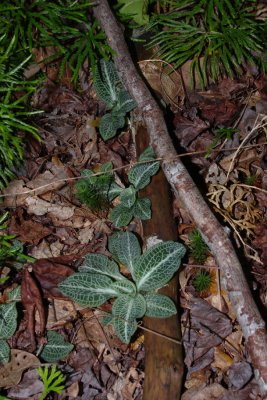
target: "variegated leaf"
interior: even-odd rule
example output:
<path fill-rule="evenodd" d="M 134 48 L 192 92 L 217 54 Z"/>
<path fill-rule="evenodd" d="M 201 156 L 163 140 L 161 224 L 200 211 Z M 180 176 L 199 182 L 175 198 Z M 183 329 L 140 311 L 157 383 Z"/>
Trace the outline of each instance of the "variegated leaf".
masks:
<path fill-rule="evenodd" d="M 134 205 L 134 211 L 133 209 L 134 217 L 139 219 L 142 220 L 146 220 L 151 219 L 151 202 L 149 198 L 141 198 L 137 199 Z"/>
<path fill-rule="evenodd" d="M 108 113 L 101 117 L 101 118 L 99 126 L 99 130 L 100 134 L 103 139 L 103 140 L 107 140 L 115 136 L 116 134 L 118 129 L 122 128 L 125 124 L 125 118 L 123 115 L 119 114 L 112 113 Z"/>
<path fill-rule="evenodd" d="M 122 89 L 118 92 L 117 99 L 117 104 L 115 109 L 120 113 L 123 114 L 125 114 L 129 112 L 135 108 L 137 104 L 136 103 L 130 96 L 128 92 L 126 90 Z"/>
<path fill-rule="evenodd" d="M 131 187 L 124 189 L 121 193 L 120 198 L 122 206 L 126 207 L 127 208 L 131 208 L 134 204 L 136 200 L 136 191 L 134 187 L 133 186 L 129 186 Z"/>
<path fill-rule="evenodd" d="M 59 284 L 59 289 L 65 296 L 69 297 L 80 305 L 85 306 L 92 307 L 96 307 L 102 304 L 109 299 L 117 296 L 116 290 L 112 289 L 111 286 L 113 282 L 109 277 L 98 274 L 77 273 L 72 275 L 65 280 Z"/>
<path fill-rule="evenodd" d="M 146 307 L 147 305 L 146 313 L 145 315 L 149 317 L 160 318 L 166 318 L 176 314 L 177 312 L 176 307 L 173 301 L 168 297 L 167 296 L 155 293 L 149 293 L 144 295 L 144 297 L 146 301 Z"/>
<path fill-rule="evenodd" d="M 108 246 L 109 250 L 112 254 L 115 259 L 128 268 L 131 273 L 133 272 L 133 266 L 135 261 L 140 257 L 141 253 L 141 248 L 138 241 L 137 237 L 132 233 L 127 231 L 128 232 L 119 232 L 112 235 L 109 239 Z"/>
<path fill-rule="evenodd" d="M 169 281 L 180 266 L 181 260 L 185 253 L 185 248 L 182 244 L 170 241 L 166 241 L 155 245 L 149 249 L 135 262 L 133 272 L 132 274 L 138 290 L 150 291 L 162 287 Z"/>
<path fill-rule="evenodd" d="M 137 327 L 136 318 L 142 318 L 146 311 L 146 302 L 144 298 L 140 293 L 134 297 L 123 295 L 118 297 L 113 304 L 112 311 L 113 319 L 113 323 L 116 333 L 123 342 L 129 343 L 131 337 L 135 331 Z"/>
<path fill-rule="evenodd" d="M 124 206 L 122 205 L 124 204 L 119 204 L 118 206 L 114 207 L 112 211 L 111 210 L 110 218 L 116 227 L 121 227 L 125 226 L 129 224 L 133 217 L 133 208 L 128 208 Z"/>
<path fill-rule="evenodd" d="M 149 162 L 149 161 L 144 163 L 133 166 L 129 172 L 128 176 L 129 182 L 133 184 L 135 186 L 136 190 L 139 190 L 143 188 L 149 184 L 152 176 L 156 174 L 159 168 L 160 164 L 158 161 L 153 161 Z"/>
<path fill-rule="evenodd" d="M 136 294 L 136 287 L 134 283 L 129 280 L 125 278 L 124 279 L 124 280 L 117 281 L 112 284 L 111 287 L 117 291 L 118 293 L 125 294 L 132 296 L 135 296 Z"/>
<path fill-rule="evenodd" d="M 112 183 L 110 186 L 108 193 L 108 197 L 109 201 L 113 201 L 112 200 L 120 195 L 123 189 L 124 188 L 122 188 L 118 185 L 116 183 Z"/>
<path fill-rule="evenodd" d="M 91 253 L 86 255 L 83 264 L 79 267 L 79 271 L 82 272 L 93 273 L 98 273 L 102 275 L 105 275 L 118 280 L 124 280 L 125 278 L 120 274 L 119 269 L 116 263 L 108 258 L 108 257 L 101 254 Z"/>
<path fill-rule="evenodd" d="M 9 361 L 10 353 L 10 348 L 6 340 L 0 340 L 0 364 L 5 364 Z"/>
<path fill-rule="evenodd" d="M 54 331 L 48 331 L 47 336 L 47 342 L 44 346 L 44 348 L 41 353 L 41 357 L 47 362 L 51 363 L 56 362 L 63 359 L 68 356 L 68 355 L 72 350 L 74 346 L 70 343 L 65 341 L 64 337 L 60 334 Z"/>
<path fill-rule="evenodd" d="M 110 109 L 114 106 L 117 100 L 118 86 L 120 82 L 115 66 L 113 62 L 102 59 L 100 62 L 100 68 L 96 68 L 95 74 L 94 87 L 98 96 L 107 104 L 107 108 Z"/>
<path fill-rule="evenodd" d="M 17 327 L 17 313 L 16 304 L 17 303 L 14 302 L 6 304 L 1 304 L 0 307 L 0 339 L 7 339 L 11 337 L 14 333 Z"/>

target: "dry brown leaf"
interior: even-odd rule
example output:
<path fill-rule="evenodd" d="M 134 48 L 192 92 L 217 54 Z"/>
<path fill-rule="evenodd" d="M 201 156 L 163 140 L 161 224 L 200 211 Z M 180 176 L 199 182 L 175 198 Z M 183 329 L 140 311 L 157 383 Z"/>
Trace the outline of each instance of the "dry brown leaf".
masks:
<path fill-rule="evenodd" d="M 47 214 L 60 220 L 69 220 L 74 214 L 75 207 L 73 206 L 67 206 L 62 203 L 53 204 L 43 200 L 36 196 L 31 196 L 33 197 L 28 197 L 25 201 L 25 203 L 28 208 L 28 213 L 40 216 Z"/>
<path fill-rule="evenodd" d="M 222 350 L 220 346 L 216 346 L 214 350 L 214 360 L 212 364 L 211 365 L 212 368 L 215 368 L 220 370 L 223 371 L 227 370 L 234 362 L 234 361 L 235 360 Z"/>
<path fill-rule="evenodd" d="M 49 305 L 48 311 L 47 324 L 46 325 L 47 329 L 51 329 L 55 328 L 62 327 L 70 320 L 76 318 L 79 307 L 73 303 L 73 302 L 69 300 L 57 299 L 53 299 L 51 303 Z"/>
<path fill-rule="evenodd" d="M 219 384 L 215 383 L 206 387 L 203 385 L 199 387 L 195 387 L 188 390 L 182 395 L 181 400 L 216 400 L 216 399 L 220 400 L 225 393 L 228 391 Z"/>
<path fill-rule="evenodd" d="M 25 351 L 15 349 L 11 349 L 11 355 L 9 363 L 6 364 L 0 368 L 0 387 L 4 387 L 8 388 L 18 384 L 20 382 L 23 372 L 27 369 L 31 367 L 39 366 L 40 362 L 38 358 L 34 355 Z"/>
<path fill-rule="evenodd" d="M 154 91 L 158 92 L 163 99 L 165 103 L 175 107 L 181 106 L 184 103 L 185 95 L 181 77 L 177 71 L 173 70 L 168 66 L 165 66 L 161 60 L 158 62 L 153 62 L 153 60 L 146 60 L 138 62 L 141 69 L 142 73 L 150 86 Z"/>

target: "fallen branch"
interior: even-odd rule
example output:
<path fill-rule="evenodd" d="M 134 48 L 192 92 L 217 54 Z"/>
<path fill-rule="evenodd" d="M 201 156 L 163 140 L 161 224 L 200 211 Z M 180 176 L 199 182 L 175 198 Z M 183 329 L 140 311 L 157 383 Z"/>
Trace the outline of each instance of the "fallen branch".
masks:
<path fill-rule="evenodd" d="M 262 394 L 267 394 L 267 337 L 264 323 L 254 301 L 243 273 L 241 265 L 230 240 L 223 229 L 209 208 L 180 159 L 173 161 L 163 161 L 162 166 L 164 173 L 176 196 L 183 202 L 184 206 L 212 252 L 222 273 L 222 283 L 228 293 L 231 302 L 234 308 L 246 341 L 247 349 L 254 367 L 254 371 Z M 115 64 L 124 85 L 137 104 L 150 137 L 150 141 L 158 157 L 166 159 L 175 157 L 176 152 L 169 136 L 162 112 L 135 68 L 123 37 L 123 33 L 109 7 L 107 0 L 101 0 L 94 8 L 95 16 L 106 33 L 109 44 L 117 54 L 114 58 Z"/>

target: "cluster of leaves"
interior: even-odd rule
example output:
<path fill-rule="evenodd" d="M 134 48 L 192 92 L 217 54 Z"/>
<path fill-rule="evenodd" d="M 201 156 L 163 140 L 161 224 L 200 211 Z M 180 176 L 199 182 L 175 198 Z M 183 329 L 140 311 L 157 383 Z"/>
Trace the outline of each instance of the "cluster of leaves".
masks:
<path fill-rule="evenodd" d="M 22 138 L 13 132 L 18 131 L 28 132 L 38 139 L 37 129 L 30 124 L 25 120 L 37 113 L 33 111 L 31 112 L 27 111 L 27 100 L 33 92 L 40 81 L 26 81 L 22 76 L 21 72 L 31 57 L 28 57 L 18 64 L 13 63 L 12 56 L 15 51 L 15 39 L 14 35 L 6 48 L 3 35 L 0 39 L 0 50 L 5 49 L 2 55 L 0 52 L 0 191 L 6 186 L 9 180 L 15 178 L 14 169 L 22 159 L 22 148 L 23 150 Z"/>
<path fill-rule="evenodd" d="M 20 263 L 24 261 L 32 261 L 34 258 L 27 256 L 23 253 L 23 247 L 21 243 L 17 240 L 15 240 L 16 235 L 10 235 L 2 234 L 1 231 L 7 229 L 7 225 L 6 222 L 10 213 L 6 212 L 0 216 L 0 266 L 5 265 L 16 262 Z M 0 282 L 1 284 L 1 277 Z"/>
<path fill-rule="evenodd" d="M 7 363 L 9 359 L 10 353 L 10 348 L 7 342 L 7 340 L 11 338 L 15 332 L 17 327 L 17 313 L 16 302 L 20 300 L 20 287 L 18 287 L 11 291 L 8 296 L 8 303 L 0 304 L 0 363 Z"/>
<path fill-rule="evenodd" d="M 190 72 L 193 85 L 196 73 L 203 87 L 207 86 L 209 76 L 215 81 L 222 75 L 226 74 L 230 77 L 243 74 L 242 65 L 246 63 L 258 66 L 260 71 L 265 71 L 267 65 L 262 53 L 266 51 L 266 21 L 257 20 L 255 14 L 255 7 L 251 6 L 257 1 L 202 0 L 198 2 L 189 0 L 174 0 L 168 2 L 173 5 L 169 13 L 156 15 L 151 19 L 148 29 L 156 33 L 149 44 L 149 48 L 158 47 L 157 55 L 169 63 L 173 64 L 175 69 L 181 66 L 187 61 L 191 60 Z"/>
<path fill-rule="evenodd" d="M 79 267 L 79 271 L 60 283 L 59 288 L 63 294 L 83 306 L 98 307 L 111 298 L 116 298 L 112 306 L 112 314 L 107 314 L 104 319 L 104 323 L 111 323 L 114 327 L 116 333 L 123 342 L 128 343 L 138 327 L 137 320 L 145 316 L 161 318 L 167 318 L 176 313 L 176 308 L 171 299 L 166 296 L 156 293 L 155 290 L 167 284 L 179 267 L 181 260 L 185 253 L 184 245 L 171 241 L 161 242 L 149 248 L 145 253 L 141 255 L 141 249 L 137 238 L 132 232 L 118 232 L 109 237 L 109 250 L 113 257 L 114 261 L 101 254 L 88 254 L 83 264 Z M 119 272 L 118 266 L 115 261 L 127 267 L 134 281 L 129 280 Z"/>
<path fill-rule="evenodd" d="M 114 182 L 112 174 L 112 163 L 108 162 L 101 167 L 100 175 L 94 174 L 93 170 L 84 170 L 82 174 L 85 178 L 76 183 L 77 197 L 89 207 L 95 209 L 105 207 L 115 198 L 119 196 L 120 204 L 114 207 L 111 213 L 110 218 L 117 228 L 128 225 L 134 217 L 143 220 L 151 219 L 151 201 L 147 198 L 138 198 L 138 191 L 142 189 L 149 184 L 151 177 L 157 173 L 160 163 L 155 160 L 155 156 L 152 148 L 148 147 L 140 156 L 137 164 L 131 168 L 128 174 L 128 179 L 130 186 L 126 188 L 122 188 Z"/>
<path fill-rule="evenodd" d="M 53 47 L 56 53 L 45 61 L 60 61 L 60 69 L 62 74 L 67 63 L 72 72 L 72 79 L 75 83 L 78 78 L 80 68 L 83 66 L 85 59 L 89 59 L 90 66 L 94 69 L 97 60 L 99 56 L 107 58 L 111 50 L 106 41 L 106 37 L 99 27 L 97 21 L 92 18 L 89 12 L 89 7 L 94 3 L 83 0 L 76 1 L 68 0 L 58 0 L 54 1 L 34 0 L 5 0 L 1 2 L 0 11 L 0 37 L 4 37 L 6 42 L 10 41 L 13 36 L 15 39 L 16 49 L 18 53 L 29 54 L 33 48 L 44 47 Z"/>
<path fill-rule="evenodd" d="M 207 257 L 208 253 L 208 247 L 204 241 L 200 233 L 197 229 L 193 229 L 190 233 L 188 237 L 189 241 L 189 244 L 190 252 L 194 260 L 199 264 L 203 264 L 205 261 Z"/>
<path fill-rule="evenodd" d="M 64 385 L 65 378 L 61 371 L 57 370 L 56 366 L 54 364 L 50 369 L 46 366 L 43 368 L 40 367 L 36 369 L 38 373 L 44 384 L 44 388 L 39 400 L 44 400 L 49 393 L 53 392 L 59 394 L 65 389 L 65 383 Z"/>
<path fill-rule="evenodd" d="M 99 130 L 101 135 L 104 140 L 107 140 L 115 136 L 118 130 L 124 127 L 126 114 L 136 107 L 135 101 L 130 97 L 128 93 L 123 87 L 116 70 L 114 63 L 111 61 L 106 61 L 105 59 L 101 59 L 100 66 L 96 69 L 94 83 L 94 87 L 98 96 L 106 103 L 106 109 L 110 111 L 103 116 L 100 121 Z"/>

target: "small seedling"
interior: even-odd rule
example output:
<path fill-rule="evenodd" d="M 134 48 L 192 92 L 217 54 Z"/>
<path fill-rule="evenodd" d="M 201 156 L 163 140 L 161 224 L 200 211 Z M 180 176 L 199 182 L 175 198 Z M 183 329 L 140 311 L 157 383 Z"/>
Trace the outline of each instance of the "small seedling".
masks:
<path fill-rule="evenodd" d="M 59 288 L 61 292 L 82 306 L 98 307 L 110 299 L 115 299 L 112 308 L 112 314 L 108 314 L 104 319 L 104 323 L 111 323 L 114 327 L 116 333 L 123 342 L 128 343 L 138 327 L 137 320 L 145 316 L 157 318 L 166 318 L 176 314 L 176 307 L 172 300 L 168 297 L 157 293 L 156 290 L 166 285 L 180 266 L 181 260 L 185 253 L 185 249 L 182 244 L 170 241 L 162 242 L 152 246 L 143 255 L 137 238 L 132 232 L 119 232 L 112 235 L 109 240 L 109 250 L 112 254 L 114 261 L 101 254 L 91 253 L 86 256 L 83 265 L 79 267 L 79 271 L 60 283 Z M 120 273 L 118 266 L 114 260 L 127 267 L 132 276 L 133 282 Z"/>
<path fill-rule="evenodd" d="M 155 160 L 155 156 L 152 148 L 148 147 L 140 156 L 137 164 L 132 167 L 128 173 L 129 187 L 123 188 L 116 184 L 112 175 L 112 162 L 104 164 L 101 168 L 102 175 L 95 175 L 93 171 L 89 170 L 85 170 L 82 174 L 85 178 L 80 181 L 76 184 L 77 193 L 77 197 L 89 207 L 93 209 L 106 207 L 114 198 L 119 197 L 120 203 L 111 210 L 110 218 L 116 227 L 127 226 L 134 217 L 138 218 L 142 220 L 146 220 L 151 218 L 151 203 L 149 198 L 138 198 L 138 192 L 150 183 L 151 177 L 157 173 L 160 163 Z"/>
<path fill-rule="evenodd" d="M 211 284 L 211 276 L 209 272 L 204 270 L 201 270 L 195 277 L 193 281 L 193 284 L 197 291 L 198 292 L 200 293 L 205 291 L 208 290 Z"/>
<path fill-rule="evenodd" d="M 203 264 L 205 261 L 207 257 L 208 253 L 208 248 L 203 239 L 199 231 L 195 229 L 193 229 L 190 233 L 188 237 L 189 241 L 189 244 L 190 252 L 195 261 L 199 264 Z"/>
<path fill-rule="evenodd" d="M 57 370 L 56 366 L 54 364 L 50 370 L 47 366 L 43 368 L 40 367 L 36 369 L 38 373 L 44 384 L 44 388 L 39 400 L 44 400 L 47 395 L 52 392 L 59 394 L 65 389 L 65 383 L 64 385 L 65 378 L 61 371 Z"/>

